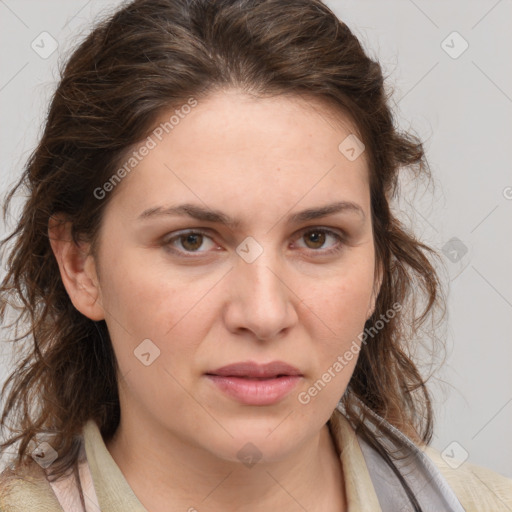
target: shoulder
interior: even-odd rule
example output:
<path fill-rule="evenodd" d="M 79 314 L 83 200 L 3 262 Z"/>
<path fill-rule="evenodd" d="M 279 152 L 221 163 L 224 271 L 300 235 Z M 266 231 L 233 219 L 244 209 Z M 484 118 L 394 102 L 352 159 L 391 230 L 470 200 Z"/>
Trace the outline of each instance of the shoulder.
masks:
<path fill-rule="evenodd" d="M 14 472 L 8 468 L 4 469 L 0 474 L 0 512 L 25 512 L 29 510 L 36 510 L 39 512 L 62 512 L 62 509 L 46 477 L 44 470 L 38 464 L 34 463 L 25 465 L 21 470 Z"/>
<path fill-rule="evenodd" d="M 445 460 L 437 450 L 431 447 L 423 447 L 424 453 L 432 460 L 454 492 L 467 512 L 499 512 L 512 510 L 512 480 L 489 469 L 467 462 L 462 463 L 455 461 Z"/>

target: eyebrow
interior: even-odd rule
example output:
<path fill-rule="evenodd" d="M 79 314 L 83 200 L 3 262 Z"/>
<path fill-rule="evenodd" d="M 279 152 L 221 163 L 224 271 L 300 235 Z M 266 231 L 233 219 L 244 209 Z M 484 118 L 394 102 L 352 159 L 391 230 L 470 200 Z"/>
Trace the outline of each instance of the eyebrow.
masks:
<path fill-rule="evenodd" d="M 159 206 L 150 208 L 145 210 L 138 216 L 137 220 L 140 221 L 158 217 L 175 216 L 187 216 L 202 221 L 217 223 L 222 223 L 233 229 L 239 228 L 242 223 L 239 219 L 235 219 L 218 210 L 214 210 L 190 203 L 187 203 L 179 205 L 166 207 Z M 338 213 L 350 213 L 358 215 L 363 221 L 367 218 L 361 206 L 356 203 L 349 201 L 340 201 L 319 207 L 306 209 L 289 216 L 288 223 L 293 224 L 317 219 Z"/>

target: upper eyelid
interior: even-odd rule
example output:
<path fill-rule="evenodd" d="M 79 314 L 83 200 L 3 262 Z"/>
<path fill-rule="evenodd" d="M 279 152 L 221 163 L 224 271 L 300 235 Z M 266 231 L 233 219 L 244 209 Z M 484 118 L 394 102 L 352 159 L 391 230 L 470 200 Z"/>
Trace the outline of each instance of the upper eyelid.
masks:
<path fill-rule="evenodd" d="M 173 232 L 168 233 L 162 238 L 166 239 L 170 239 L 185 235 L 190 233 L 194 234 L 195 233 L 204 234 L 207 236 L 215 236 L 215 230 L 208 228 L 184 228 L 184 229 Z M 316 229 L 331 232 L 335 234 L 342 236 L 346 234 L 345 230 L 341 228 L 337 228 L 320 225 L 310 225 L 312 226 L 307 226 L 298 230 L 296 230 L 294 234 L 298 234 L 314 230 Z"/>

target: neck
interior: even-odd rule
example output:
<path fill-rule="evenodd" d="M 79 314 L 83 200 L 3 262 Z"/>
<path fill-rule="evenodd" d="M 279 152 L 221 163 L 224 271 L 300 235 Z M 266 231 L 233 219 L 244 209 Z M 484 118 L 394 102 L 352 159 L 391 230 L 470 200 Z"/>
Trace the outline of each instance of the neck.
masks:
<path fill-rule="evenodd" d="M 167 433 L 166 437 L 137 435 L 141 430 L 140 425 L 121 423 L 113 439 L 106 443 L 107 448 L 139 500 L 147 510 L 154 512 L 166 510 L 209 511 L 215 510 L 253 512 L 261 512 L 276 509 L 284 511 L 338 512 L 347 510 L 341 463 L 328 427 L 324 425 L 318 434 L 285 459 L 272 463 L 259 462 L 250 467 L 239 463 L 221 460 Z M 162 450 L 164 444 L 167 448 Z"/>

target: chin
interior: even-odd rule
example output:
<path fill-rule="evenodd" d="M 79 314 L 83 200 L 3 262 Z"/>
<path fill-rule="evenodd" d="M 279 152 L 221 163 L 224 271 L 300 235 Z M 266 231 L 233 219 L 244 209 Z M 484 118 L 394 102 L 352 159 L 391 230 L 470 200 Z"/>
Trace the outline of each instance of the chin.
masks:
<path fill-rule="evenodd" d="M 245 463 L 249 466 L 261 461 L 266 463 L 277 462 L 286 458 L 302 441 L 295 431 L 290 428 L 292 424 L 282 421 L 282 417 L 277 422 L 275 418 L 267 419 L 251 419 L 239 421 L 235 424 L 225 423 L 225 428 L 233 437 L 227 435 L 216 436 L 218 443 L 208 445 L 208 449 L 215 452 L 216 456 L 227 461 Z"/>

